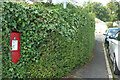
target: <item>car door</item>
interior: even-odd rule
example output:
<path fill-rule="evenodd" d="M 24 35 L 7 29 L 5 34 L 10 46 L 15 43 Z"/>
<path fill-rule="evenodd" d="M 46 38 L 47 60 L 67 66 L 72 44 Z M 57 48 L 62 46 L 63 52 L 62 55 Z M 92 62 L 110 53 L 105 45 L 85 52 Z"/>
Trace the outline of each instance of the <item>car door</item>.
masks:
<path fill-rule="evenodd" d="M 112 61 L 113 59 L 112 48 L 112 39 L 109 39 L 109 46 L 108 50 L 109 48 L 109 54 Z"/>
<path fill-rule="evenodd" d="M 116 38 L 118 35 L 117 33 L 114 38 L 115 39 L 109 39 L 109 46 L 110 56 L 112 60 L 114 57 L 114 55 L 115 49 L 117 45 Z"/>
<path fill-rule="evenodd" d="M 116 38 L 117 42 L 116 44 L 118 45 L 115 45 L 115 49 L 113 50 L 115 50 L 116 58 L 117 65 L 119 70 L 120 70 L 120 31 L 116 34 Z"/>
<path fill-rule="evenodd" d="M 113 52 L 114 48 L 114 44 L 113 39 L 109 39 L 109 42 L 110 54 L 112 60 L 114 56 Z"/>

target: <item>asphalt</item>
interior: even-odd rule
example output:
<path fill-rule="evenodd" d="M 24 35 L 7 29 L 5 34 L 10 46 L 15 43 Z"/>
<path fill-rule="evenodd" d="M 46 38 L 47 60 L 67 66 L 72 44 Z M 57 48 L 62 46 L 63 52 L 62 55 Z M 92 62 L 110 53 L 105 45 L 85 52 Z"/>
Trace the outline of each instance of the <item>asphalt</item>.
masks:
<path fill-rule="evenodd" d="M 93 55 L 93 59 L 87 64 L 82 67 L 75 72 L 70 75 L 70 78 L 108 78 L 108 75 L 105 61 L 104 52 L 102 44 L 103 36 L 102 34 L 96 34 L 95 37 L 95 46 Z"/>

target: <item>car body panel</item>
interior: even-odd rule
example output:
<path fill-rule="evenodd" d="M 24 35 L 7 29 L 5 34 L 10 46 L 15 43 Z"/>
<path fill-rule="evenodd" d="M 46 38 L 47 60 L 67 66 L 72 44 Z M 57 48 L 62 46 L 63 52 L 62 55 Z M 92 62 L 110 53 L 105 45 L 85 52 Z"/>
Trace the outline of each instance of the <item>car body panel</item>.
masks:
<path fill-rule="evenodd" d="M 109 47 L 110 57 L 113 62 L 114 55 L 116 59 L 116 63 L 119 70 L 120 72 L 120 41 L 119 41 L 116 39 L 109 39 Z"/>
<path fill-rule="evenodd" d="M 107 32 L 105 36 L 105 44 L 108 44 L 106 45 L 108 49 L 109 45 L 109 36 L 115 37 L 115 35 L 120 29 L 120 28 L 109 28 L 107 31 Z"/>

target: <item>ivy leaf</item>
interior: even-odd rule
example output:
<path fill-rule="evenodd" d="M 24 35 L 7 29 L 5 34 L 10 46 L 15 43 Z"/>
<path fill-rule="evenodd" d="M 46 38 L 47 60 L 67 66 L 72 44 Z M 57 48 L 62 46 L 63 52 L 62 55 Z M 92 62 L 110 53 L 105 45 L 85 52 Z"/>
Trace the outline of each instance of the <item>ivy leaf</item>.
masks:
<path fill-rule="evenodd" d="M 13 71 L 13 68 L 8 69 L 11 71 Z"/>
<path fill-rule="evenodd" d="M 25 23 L 23 21 L 22 26 L 23 27 L 25 27 Z"/>
<path fill-rule="evenodd" d="M 10 8 L 11 13 L 13 10 L 13 8 Z"/>
<path fill-rule="evenodd" d="M 16 13 L 15 16 L 18 17 L 18 13 Z"/>

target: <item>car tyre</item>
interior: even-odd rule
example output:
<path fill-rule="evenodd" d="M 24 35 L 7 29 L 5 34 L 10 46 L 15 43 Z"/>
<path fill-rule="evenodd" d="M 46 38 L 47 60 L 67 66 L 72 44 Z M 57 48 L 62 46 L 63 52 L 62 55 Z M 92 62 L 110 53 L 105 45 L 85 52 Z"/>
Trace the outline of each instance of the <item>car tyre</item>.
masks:
<path fill-rule="evenodd" d="M 108 55 L 110 58 L 110 48 L 108 46 Z"/>
<path fill-rule="evenodd" d="M 115 58 L 114 56 L 113 63 L 113 71 L 115 75 L 119 75 L 120 73 L 120 71 L 118 69 Z"/>

